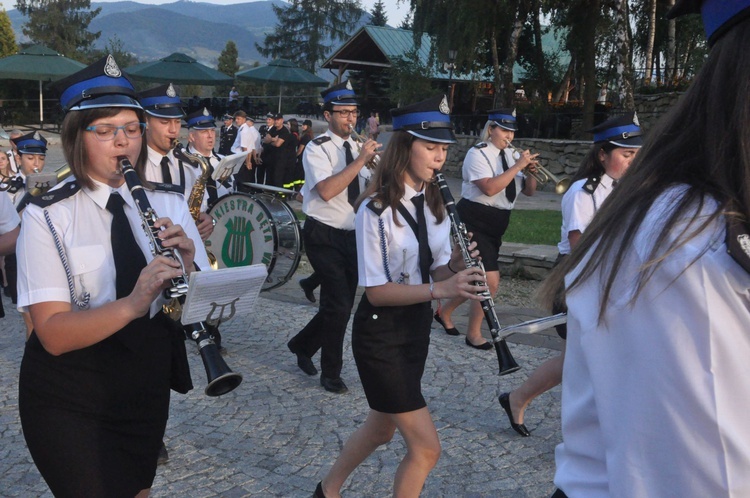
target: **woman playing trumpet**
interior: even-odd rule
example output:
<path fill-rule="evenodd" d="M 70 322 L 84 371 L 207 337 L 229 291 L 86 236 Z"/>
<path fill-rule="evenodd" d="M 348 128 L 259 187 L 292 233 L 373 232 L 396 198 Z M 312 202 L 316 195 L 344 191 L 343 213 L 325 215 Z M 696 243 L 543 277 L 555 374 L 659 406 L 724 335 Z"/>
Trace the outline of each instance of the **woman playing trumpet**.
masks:
<path fill-rule="evenodd" d="M 503 235 L 508 225 L 511 211 L 514 206 L 518 191 L 530 197 L 536 191 L 537 183 L 533 176 L 524 176 L 523 171 L 526 167 L 535 172 L 537 154 L 531 154 L 528 150 L 521 152 L 519 159 L 514 159 L 510 145 L 517 130 L 515 111 L 510 109 L 489 110 L 488 120 L 480 136 L 482 140 L 469 150 L 464 161 L 462 171 L 463 179 L 462 198 L 457 205 L 458 212 L 468 231 L 472 233 L 483 262 L 491 295 L 496 295 L 500 279 L 497 261 Z M 482 338 L 481 331 L 484 315 L 479 302 L 472 302 L 465 342 L 468 346 L 483 350 L 491 350 L 493 345 Z M 451 319 L 452 313 L 465 299 L 457 298 L 448 302 L 440 308 L 434 317 L 444 328 L 449 335 L 460 335 Z"/>

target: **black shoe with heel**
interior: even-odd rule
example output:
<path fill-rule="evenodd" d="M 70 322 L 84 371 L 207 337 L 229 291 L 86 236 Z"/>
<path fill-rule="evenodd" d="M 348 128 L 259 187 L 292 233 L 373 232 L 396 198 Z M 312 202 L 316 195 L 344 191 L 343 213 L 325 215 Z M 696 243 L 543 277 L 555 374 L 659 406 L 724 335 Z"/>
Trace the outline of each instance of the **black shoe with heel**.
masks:
<path fill-rule="evenodd" d="M 475 349 L 482 350 L 489 350 L 493 347 L 491 343 L 489 342 L 485 342 L 481 344 L 477 345 L 473 344 L 466 336 L 465 341 L 466 345 L 467 345 Z"/>
<path fill-rule="evenodd" d="M 447 328 L 444 322 L 440 316 L 439 313 L 435 312 L 434 317 L 435 321 L 439 323 L 444 329 L 446 333 L 447 334 L 453 336 L 457 336 L 461 333 L 454 327 L 450 328 Z"/>
<path fill-rule="evenodd" d="M 524 437 L 529 437 L 530 433 L 523 423 L 519 424 L 515 423 L 511 408 L 509 399 L 510 393 L 504 393 L 499 396 L 499 402 L 502 407 L 505 411 L 508 417 L 511 427 L 519 434 Z"/>

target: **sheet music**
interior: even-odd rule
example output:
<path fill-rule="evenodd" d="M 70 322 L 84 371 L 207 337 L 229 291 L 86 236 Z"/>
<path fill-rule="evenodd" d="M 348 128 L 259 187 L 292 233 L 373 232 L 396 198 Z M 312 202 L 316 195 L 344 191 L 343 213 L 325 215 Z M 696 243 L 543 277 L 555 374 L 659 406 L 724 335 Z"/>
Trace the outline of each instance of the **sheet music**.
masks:
<path fill-rule="evenodd" d="M 245 152 L 224 156 L 214 170 L 211 176 L 212 180 L 219 180 L 223 177 L 225 178 L 231 175 L 238 173 L 245 161 L 246 156 L 251 152 L 246 150 Z"/>
<path fill-rule="evenodd" d="M 183 308 L 181 322 L 186 325 L 203 321 L 211 323 L 214 321 L 225 322 L 234 315 L 243 316 L 250 314 L 253 310 L 262 286 L 267 276 L 267 269 L 263 263 L 254 265 L 206 271 L 193 272 L 189 278 L 189 288 Z"/>

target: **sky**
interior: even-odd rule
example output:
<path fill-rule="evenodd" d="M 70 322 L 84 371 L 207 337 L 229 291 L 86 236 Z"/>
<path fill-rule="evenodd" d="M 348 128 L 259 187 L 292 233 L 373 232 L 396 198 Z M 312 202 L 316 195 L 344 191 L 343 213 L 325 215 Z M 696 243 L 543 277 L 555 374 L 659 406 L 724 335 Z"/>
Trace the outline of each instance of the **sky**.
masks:
<path fill-rule="evenodd" d="M 389 25 L 394 27 L 398 27 L 406 16 L 409 10 L 408 6 L 409 0 L 393 0 L 383 0 Z M 246 3 L 253 0 L 195 0 L 211 3 L 226 5 L 240 3 Z M 132 0 L 139 3 L 148 4 L 155 4 L 172 3 L 177 0 Z M 377 0 L 359 0 L 365 10 L 370 12 Z M 7 10 L 15 9 L 15 0 L 0 0 L 0 4 Z M 118 0 L 93 0 L 96 1 L 120 1 Z"/>

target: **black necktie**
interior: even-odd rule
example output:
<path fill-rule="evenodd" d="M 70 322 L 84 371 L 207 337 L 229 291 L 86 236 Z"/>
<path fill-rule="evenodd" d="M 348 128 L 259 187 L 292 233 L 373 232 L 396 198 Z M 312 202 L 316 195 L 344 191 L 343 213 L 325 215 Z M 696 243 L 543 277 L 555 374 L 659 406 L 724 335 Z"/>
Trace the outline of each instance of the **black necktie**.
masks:
<path fill-rule="evenodd" d="M 360 194 L 359 179 L 359 175 L 358 173 L 348 186 L 348 202 L 353 206 Z M 345 156 L 347 165 L 354 161 L 354 159 L 351 150 L 351 146 L 348 141 L 344 141 L 343 145 L 345 149 Z"/>
<path fill-rule="evenodd" d="M 134 237 L 126 215 L 123 208 L 124 200 L 118 193 L 111 193 L 106 207 L 113 215 L 111 230 L 111 241 L 116 274 L 116 295 L 118 299 L 129 295 L 133 290 L 141 271 L 146 265 L 146 260 Z"/>
<path fill-rule="evenodd" d="M 508 202 L 513 203 L 516 197 L 516 189 L 515 176 L 505 188 L 505 192 Z M 500 155 L 502 163 L 503 171 L 508 171 L 509 168 L 504 150 L 500 150 Z"/>
<path fill-rule="evenodd" d="M 420 195 L 412 197 L 411 201 L 416 208 L 418 233 L 417 234 L 419 249 L 419 265 L 422 278 L 422 283 L 429 283 L 430 279 L 429 270 L 432 263 L 432 256 L 428 241 L 427 226 L 424 211 L 424 195 Z"/>
<path fill-rule="evenodd" d="M 170 162 L 168 157 L 164 156 L 161 161 L 162 181 L 164 183 L 173 183 L 170 171 Z"/>

